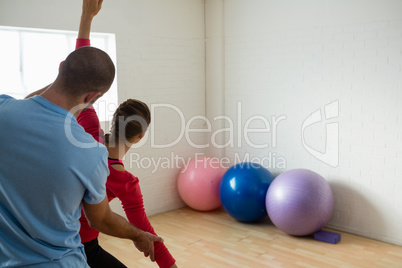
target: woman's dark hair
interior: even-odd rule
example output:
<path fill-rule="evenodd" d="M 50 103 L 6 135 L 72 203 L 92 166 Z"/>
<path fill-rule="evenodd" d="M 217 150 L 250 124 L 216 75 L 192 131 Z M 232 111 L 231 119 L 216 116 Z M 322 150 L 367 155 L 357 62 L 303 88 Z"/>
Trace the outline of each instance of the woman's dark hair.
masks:
<path fill-rule="evenodd" d="M 113 116 L 112 124 L 111 129 L 111 133 L 105 135 L 106 143 L 116 142 L 116 140 L 127 142 L 136 136 L 146 131 L 151 121 L 151 115 L 150 111 L 148 107 L 144 102 L 134 99 L 129 99 L 119 105 Z M 114 141 L 110 140 L 114 136 Z"/>

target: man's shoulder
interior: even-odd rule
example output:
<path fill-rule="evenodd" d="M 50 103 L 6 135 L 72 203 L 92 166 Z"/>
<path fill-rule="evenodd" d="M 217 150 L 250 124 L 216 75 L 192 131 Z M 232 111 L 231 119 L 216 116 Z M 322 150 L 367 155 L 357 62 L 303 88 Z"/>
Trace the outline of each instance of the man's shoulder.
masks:
<path fill-rule="evenodd" d="M 107 148 L 102 144 L 97 141 L 89 134 L 85 132 L 82 128 L 82 127 L 77 124 L 77 128 L 73 129 L 75 133 L 71 133 L 70 136 L 67 130 L 65 133 L 67 137 L 67 142 L 69 145 L 73 145 L 71 149 L 84 154 L 91 154 L 102 155 L 107 153 Z"/>
<path fill-rule="evenodd" d="M 8 95 L 4 94 L 0 94 L 0 99 L 14 99 L 14 98 Z"/>
<path fill-rule="evenodd" d="M 0 104 L 6 102 L 15 100 L 16 99 L 10 96 L 5 94 L 1 94 L 0 97 Z"/>

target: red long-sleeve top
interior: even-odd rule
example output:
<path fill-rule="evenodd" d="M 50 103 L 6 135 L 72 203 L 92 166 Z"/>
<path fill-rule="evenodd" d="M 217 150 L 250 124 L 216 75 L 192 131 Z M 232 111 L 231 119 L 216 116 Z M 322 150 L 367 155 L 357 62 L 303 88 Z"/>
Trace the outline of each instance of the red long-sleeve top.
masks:
<path fill-rule="evenodd" d="M 109 159 L 108 163 L 110 174 L 107 179 L 106 186 L 107 196 L 109 202 L 117 197 L 121 202 L 129 222 L 141 230 L 157 235 L 151 225 L 145 212 L 142 194 L 139 183 L 139 179 L 127 171 L 118 171 L 110 165 L 117 162 L 115 160 Z M 93 107 L 90 108 L 82 112 L 77 119 L 78 123 L 84 128 L 86 132 L 92 135 L 98 142 L 103 143 L 104 140 L 103 135 L 104 133 L 100 126 L 99 120 Z M 163 243 L 154 243 L 156 261 L 159 267 L 164 268 L 170 268 L 175 262 L 175 260 Z M 90 227 L 82 210 L 82 215 L 80 219 L 81 225 L 80 234 L 82 242 L 88 242 L 98 237 L 99 233 L 98 231 Z M 89 45 L 89 39 L 77 39 L 77 43 L 76 48 L 87 45 Z"/>

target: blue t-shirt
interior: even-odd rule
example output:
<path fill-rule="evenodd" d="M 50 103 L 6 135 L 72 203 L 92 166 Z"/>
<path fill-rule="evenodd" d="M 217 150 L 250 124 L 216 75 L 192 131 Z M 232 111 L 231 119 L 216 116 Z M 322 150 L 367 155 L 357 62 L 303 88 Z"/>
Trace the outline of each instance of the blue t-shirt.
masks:
<path fill-rule="evenodd" d="M 91 204 L 99 204 L 105 197 L 105 185 L 108 174 L 107 158 L 108 154 L 106 148 L 94 140 L 92 136 L 86 133 L 71 113 L 40 96 L 36 96 L 29 99 L 19 100 L 0 94 L 0 267 L 10 267 L 28 265 L 43 267 L 87 267 L 85 254 L 79 236 L 81 209 L 82 199 Z"/>

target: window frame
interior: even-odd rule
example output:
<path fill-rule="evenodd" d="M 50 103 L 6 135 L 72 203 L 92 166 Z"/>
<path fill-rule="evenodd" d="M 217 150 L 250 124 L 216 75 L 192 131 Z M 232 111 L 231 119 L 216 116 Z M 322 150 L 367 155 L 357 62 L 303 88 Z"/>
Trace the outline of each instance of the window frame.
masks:
<path fill-rule="evenodd" d="M 3 32 L 18 33 L 18 65 L 19 76 L 16 74 L 16 70 L 10 71 L 15 79 L 13 79 L 14 83 L 5 85 L 3 83 L 3 90 L 0 90 L 0 94 L 4 94 L 4 89 L 6 94 L 18 99 L 22 99 L 30 93 L 39 89 L 53 82 L 57 74 L 57 66 L 53 66 L 48 68 L 56 68 L 51 70 L 56 74 L 48 81 L 43 81 L 41 86 L 26 82 L 27 72 L 26 68 L 27 64 L 26 50 L 25 47 L 29 41 L 26 40 L 28 35 L 37 34 L 43 38 L 45 35 L 51 39 L 56 36 L 59 40 L 63 36 L 66 42 L 62 46 L 66 48 L 60 58 L 54 59 L 54 61 L 58 60 L 62 62 L 66 56 L 74 50 L 78 32 L 74 31 L 47 29 L 21 27 L 3 26 L 0 25 L 0 37 Z M 109 91 L 93 105 L 97 111 L 100 121 L 109 121 L 118 103 L 117 74 Z M 91 32 L 90 40 L 92 46 L 102 49 L 110 56 L 116 66 L 116 41 L 115 34 L 107 33 Z M 5 59 L 3 58 L 0 63 L 0 70 L 7 70 L 7 66 L 11 59 Z M 0 49 L 6 50 L 6 43 L 3 43 L 4 48 L 0 43 Z M 57 46 L 61 44 L 60 40 L 56 42 L 56 38 L 53 39 Z M 3 42 L 12 42 L 9 40 L 3 40 Z M 15 80 L 17 76 L 19 77 L 18 81 Z M 14 61 L 12 66 L 16 67 Z M 41 64 L 29 62 L 31 64 Z M 36 74 L 40 76 L 40 71 Z M 41 50 L 39 53 L 44 53 Z M 39 77 L 38 81 L 42 80 Z M 52 40 L 48 42 L 52 43 Z M 6 51 L 2 53 L 8 53 Z M 1 65 L 3 61 L 3 67 Z"/>

